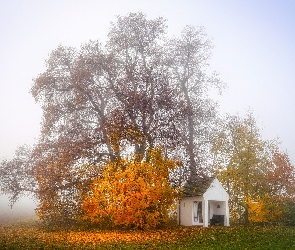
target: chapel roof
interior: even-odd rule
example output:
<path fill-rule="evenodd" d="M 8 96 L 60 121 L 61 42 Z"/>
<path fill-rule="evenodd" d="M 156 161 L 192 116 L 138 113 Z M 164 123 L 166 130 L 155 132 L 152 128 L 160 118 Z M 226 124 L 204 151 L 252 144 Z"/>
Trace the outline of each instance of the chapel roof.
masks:
<path fill-rule="evenodd" d="M 185 197 L 196 196 L 202 196 L 208 189 L 215 178 L 216 177 L 194 177 L 196 178 L 192 178 L 185 183 L 184 188 L 183 196 Z"/>

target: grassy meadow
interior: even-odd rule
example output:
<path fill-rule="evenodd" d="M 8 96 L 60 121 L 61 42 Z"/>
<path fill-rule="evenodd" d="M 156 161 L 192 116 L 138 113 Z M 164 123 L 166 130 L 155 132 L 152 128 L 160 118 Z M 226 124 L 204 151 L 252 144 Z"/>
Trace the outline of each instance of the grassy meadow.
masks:
<path fill-rule="evenodd" d="M 135 230 L 97 230 L 93 229 L 89 230 L 71 230 L 47 231 L 40 228 L 36 222 L 29 221 L 24 222 L 0 226 L 0 249 L 85 249 L 216 249 L 231 249 L 235 250 L 240 249 L 295 249 L 295 228 L 291 227 L 275 226 L 253 226 L 245 227 L 241 226 L 223 227 L 211 227 L 207 228 L 197 227 L 175 227 L 167 229 L 145 231 Z"/>

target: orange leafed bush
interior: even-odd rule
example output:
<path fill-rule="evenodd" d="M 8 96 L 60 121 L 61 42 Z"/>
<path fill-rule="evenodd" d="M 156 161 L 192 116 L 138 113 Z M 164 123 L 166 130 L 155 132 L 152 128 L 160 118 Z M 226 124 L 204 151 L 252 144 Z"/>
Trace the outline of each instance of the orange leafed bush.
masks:
<path fill-rule="evenodd" d="M 162 157 L 161 149 L 151 150 L 149 162 L 132 160 L 131 161 L 121 160 L 117 162 L 112 162 L 105 166 L 102 176 L 94 180 L 89 196 L 85 200 L 83 206 L 85 213 L 85 219 L 89 219 L 94 222 L 100 222 L 104 220 L 108 220 L 115 225 L 120 225 L 128 227 L 145 228 L 153 228 L 167 221 L 168 217 L 168 212 L 175 197 L 176 193 L 169 183 L 169 170 L 173 169 L 177 166 L 177 162 Z"/>

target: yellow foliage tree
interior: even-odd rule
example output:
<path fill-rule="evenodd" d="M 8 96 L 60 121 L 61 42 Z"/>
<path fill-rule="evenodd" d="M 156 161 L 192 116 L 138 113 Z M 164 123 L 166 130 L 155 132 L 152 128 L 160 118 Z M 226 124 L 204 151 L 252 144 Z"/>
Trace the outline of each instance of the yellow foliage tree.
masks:
<path fill-rule="evenodd" d="M 115 225 L 119 225 L 127 227 L 146 228 L 153 228 L 163 223 L 167 222 L 169 209 L 172 204 L 176 194 L 175 190 L 169 183 L 169 171 L 173 169 L 178 165 L 177 162 L 163 157 L 160 149 L 155 149 L 150 152 L 149 158 L 150 162 L 133 160 L 128 161 L 124 160 L 107 164 L 104 168 L 102 176 L 94 180 L 89 195 L 84 201 L 83 208 L 85 212 L 84 219 L 89 219 L 93 222 L 101 222 L 105 220 L 109 221 Z"/>
<path fill-rule="evenodd" d="M 231 216 L 232 222 L 241 222 L 247 224 L 250 222 L 249 215 L 249 210 L 248 197 L 251 197 L 251 200 L 257 201 L 261 197 L 268 192 L 268 188 L 265 176 L 265 172 L 267 172 L 268 162 L 268 143 L 262 140 L 255 120 L 252 114 L 249 113 L 244 120 L 238 117 L 228 117 L 221 132 L 217 137 L 212 148 L 215 162 L 216 175 L 226 188 L 230 196 L 231 201 L 230 206 Z"/>
<path fill-rule="evenodd" d="M 214 162 L 215 174 L 227 190 L 230 196 L 230 202 L 231 222 L 235 223 L 264 222 L 280 222 L 288 220 L 292 207 L 288 209 L 288 204 L 294 204 L 295 184 L 295 169 L 289 159 L 288 155 L 279 151 L 278 142 L 274 140 L 270 141 L 263 140 L 253 115 L 250 112 L 245 118 L 235 117 L 228 117 L 216 138 L 213 144 L 212 150 L 214 158 Z"/>

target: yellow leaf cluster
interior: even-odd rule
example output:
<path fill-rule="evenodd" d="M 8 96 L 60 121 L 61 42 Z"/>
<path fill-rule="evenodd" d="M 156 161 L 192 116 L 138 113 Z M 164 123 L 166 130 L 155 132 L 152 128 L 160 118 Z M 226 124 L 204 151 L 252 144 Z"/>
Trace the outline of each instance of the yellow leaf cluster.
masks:
<path fill-rule="evenodd" d="M 255 201 L 249 198 L 247 198 L 247 202 L 249 214 L 249 221 L 256 222 L 265 222 L 274 221 L 278 220 L 278 219 L 282 213 L 282 207 L 278 206 L 280 203 L 276 202 L 275 199 L 268 196 L 266 196 L 262 198 L 259 198 Z"/>

